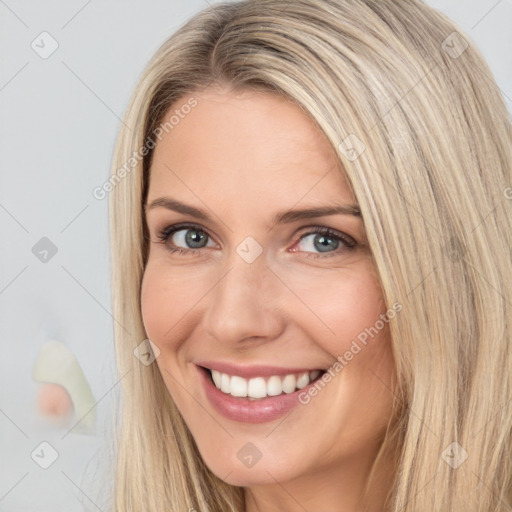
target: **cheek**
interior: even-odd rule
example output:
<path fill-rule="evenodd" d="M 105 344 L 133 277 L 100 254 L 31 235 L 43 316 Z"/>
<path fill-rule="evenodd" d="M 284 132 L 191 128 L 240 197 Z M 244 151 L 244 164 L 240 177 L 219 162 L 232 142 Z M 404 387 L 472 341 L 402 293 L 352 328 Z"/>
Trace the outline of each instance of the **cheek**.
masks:
<path fill-rule="evenodd" d="M 395 316 L 394 310 L 386 315 L 387 310 L 377 276 L 370 262 L 364 261 L 357 269 L 343 270 L 315 280 L 314 286 L 304 280 L 301 286 L 301 297 L 316 315 L 296 316 L 295 320 L 325 352 L 332 356 L 331 374 L 333 378 L 327 386 L 330 390 L 332 403 L 341 404 L 335 414 L 340 416 L 332 422 L 342 424 L 357 438 L 368 435 L 376 429 L 381 429 L 388 419 L 391 406 L 390 390 L 394 367 L 388 321 Z"/>
<path fill-rule="evenodd" d="M 166 345 L 179 338 L 185 327 L 193 316 L 197 305 L 207 289 L 207 283 L 202 279 L 195 279 L 186 270 L 177 271 L 155 259 L 155 262 L 150 259 L 146 267 L 141 285 L 141 312 L 144 325 L 148 337 L 158 345 L 162 344 Z"/>
<path fill-rule="evenodd" d="M 302 315 L 302 321 L 298 316 L 295 320 L 299 323 L 307 322 L 306 330 L 311 333 L 312 339 L 317 340 L 327 352 L 336 357 L 349 349 L 353 340 L 361 340 L 370 339 L 368 332 L 374 334 L 374 338 L 384 338 L 387 332 L 380 316 L 387 312 L 378 280 L 369 262 L 365 263 L 356 271 L 339 271 L 334 274 L 330 273 L 314 280 L 306 279 L 296 281 L 297 285 L 297 294 L 314 314 Z M 374 333 L 376 327 L 379 332 L 378 336 Z"/>
<path fill-rule="evenodd" d="M 169 267 L 150 259 L 146 267 L 142 280 L 140 297 L 142 318 L 147 337 L 159 348 L 160 352 L 156 360 L 157 365 L 166 386 L 174 400 L 182 411 L 190 405 L 190 397 L 183 391 L 183 387 L 178 383 L 183 381 L 182 369 L 179 361 L 181 340 L 186 339 L 185 329 L 189 320 L 193 315 L 193 306 L 197 301 L 196 297 L 198 293 L 185 285 L 183 274 L 180 281 L 179 273 L 170 271 Z"/>

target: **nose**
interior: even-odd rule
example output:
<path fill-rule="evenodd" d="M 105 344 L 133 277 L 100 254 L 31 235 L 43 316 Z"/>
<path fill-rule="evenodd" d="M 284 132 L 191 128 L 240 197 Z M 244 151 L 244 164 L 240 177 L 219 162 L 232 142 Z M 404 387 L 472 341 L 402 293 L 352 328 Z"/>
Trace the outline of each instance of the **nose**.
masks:
<path fill-rule="evenodd" d="M 223 275 L 208 295 L 208 300 L 203 319 L 207 334 L 220 343 L 234 347 L 240 347 L 241 342 L 257 339 L 261 341 L 266 341 L 277 338 L 283 330 L 285 317 L 280 299 L 283 293 L 282 284 L 268 267 L 263 253 L 252 263 L 247 262 L 233 251 Z"/>

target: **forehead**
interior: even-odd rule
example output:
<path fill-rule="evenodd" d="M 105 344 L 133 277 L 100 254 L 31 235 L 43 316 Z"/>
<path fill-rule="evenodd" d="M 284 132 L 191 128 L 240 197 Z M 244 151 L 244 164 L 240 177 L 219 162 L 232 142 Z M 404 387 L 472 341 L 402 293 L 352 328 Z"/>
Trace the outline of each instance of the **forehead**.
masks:
<path fill-rule="evenodd" d="M 225 201 L 256 203 L 261 207 L 278 202 L 292 205 L 303 199 L 313 203 L 329 199 L 333 201 L 353 200 L 343 169 L 326 137 L 314 122 L 297 106 L 290 101 L 275 94 L 257 91 L 234 92 L 218 88 L 184 96 L 173 104 L 164 118 L 164 122 L 174 115 L 172 127 L 163 133 L 154 150 L 148 196 L 148 201 L 164 193 L 189 197 L 219 198 Z M 183 105 L 195 105 L 189 109 Z"/>

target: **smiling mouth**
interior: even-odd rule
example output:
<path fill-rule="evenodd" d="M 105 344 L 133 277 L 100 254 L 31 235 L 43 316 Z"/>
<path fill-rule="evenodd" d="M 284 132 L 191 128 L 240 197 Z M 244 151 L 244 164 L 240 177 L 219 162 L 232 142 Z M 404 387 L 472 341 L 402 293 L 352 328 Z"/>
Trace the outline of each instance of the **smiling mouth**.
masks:
<path fill-rule="evenodd" d="M 314 382 L 320 379 L 326 370 L 320 369 L 282 375 L 274 375 L 263 377 L 254 377 L 249 379 L 235 375 L 231 375 L 203 367 L 199 367 L 205 372 L 215 387 L 224 393 L 233 397 L 246 398 L 251 401 L 264 399 L 285 394 L 290 394 L 304 388 Z"/>

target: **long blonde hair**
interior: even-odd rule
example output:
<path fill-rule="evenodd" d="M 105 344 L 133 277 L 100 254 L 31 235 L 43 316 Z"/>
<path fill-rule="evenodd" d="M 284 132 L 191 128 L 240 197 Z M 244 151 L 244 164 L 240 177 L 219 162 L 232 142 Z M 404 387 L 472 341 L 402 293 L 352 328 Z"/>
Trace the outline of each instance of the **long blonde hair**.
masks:
<path fill-rule="evenodd" d="M 98 199 L 109 194 L 113 309 L 117 367 L 124 397 L 113 446 L 116 459 L 113 506 L 116 512 L 165 511 L 235 512 L 245 510 L 243 490 L 221 481 L 204 464 L 189 431 L 167 391 L 156 364 L 144 365 L 133 353 L 147 337 L 141 320 L 140 287 L 148 251 L 143 206 L 148 186 L 152 149 L 170 105 L 190 102 L 196 92 L 216 82 L 238 90 L 258 88 L 289 98 L 319 125 L 340 157 L 360 208 L 386 303 L 401 302 L 403 311 L 389 323 L 397 372 L 395 418 L 381 451 L 394 450 L 399 462 L 386 510 L 393 512 L 495 512 L 509 510 L 512 505 L 512 347 L 512 268 L 510 245 L 512 238 L 512 133 L 510 117 L 489 69 L 473 43 L 449 19 L 417 0 L 251 0 L 213 5 L 194 16 L 159 48 L 140 78 L 125 116 L 115 149 L 111 177 L 97 193 Z"/>

